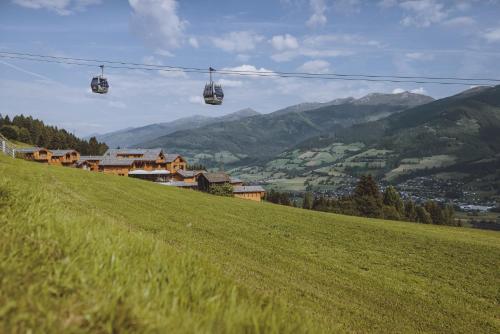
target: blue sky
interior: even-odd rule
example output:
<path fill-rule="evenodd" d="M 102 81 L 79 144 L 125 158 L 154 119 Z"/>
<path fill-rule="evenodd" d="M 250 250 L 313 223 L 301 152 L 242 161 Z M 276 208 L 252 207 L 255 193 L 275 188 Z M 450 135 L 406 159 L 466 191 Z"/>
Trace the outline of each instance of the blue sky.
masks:
<path fill-rule="evenodd" d="M 443 0 L 408 1 L 404 0 L 275 0 L 232 1 L 162 0 L 2 0 L 0 4 L 0 51 L 12 51 L 81 58 L 93 58 L 131 62 L 192 67 L 274 71 L 303 71 L 319 73 L 333 73 L 484 77 L 500 78 L 500 1 L 492 0 L 447 1 Z M 218 116 L 248 107 L 266 113 L 299 102 L 325 101 L 348 96 L 359 97 L 372 92 L 395 92 L 406 90 L 424 93 L 439 98 L 458 92 L 468 87 L 413 84 L 306 80 L 294 78 L 271 78 L 220 76 L 216 77 L 224 86 L 226 96 L 223 106 L 217 107 L 202 105 L 201 93 L 207 77 L 201 74 L 167 73 L 111 69 L 105 70 L 111 86 L 109 94 L 104 96 L 92 94 L 89 87 L 90 79 L 100 69 L 66 65 L 29 62 L 12 59 L 0 58 L 0 113 L 13 115 L 22 113 L 32 115 L 81 135 L 106 132 L 127 127 L 166 121 L 197 114 Z"/>

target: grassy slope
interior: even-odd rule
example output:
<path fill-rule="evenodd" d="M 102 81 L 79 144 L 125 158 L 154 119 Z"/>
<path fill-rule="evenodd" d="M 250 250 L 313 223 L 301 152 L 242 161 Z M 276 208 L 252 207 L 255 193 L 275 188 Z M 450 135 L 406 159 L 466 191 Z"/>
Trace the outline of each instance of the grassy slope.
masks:
<path fill-rule="evenodd" d="M 366 219 L 314 212 L 235 199 L 214 197 L 191 191 L 168 188 L 142 181 L 20 161 L 0 156 L 0 228 L 3 241 L 0 245 L 0 328 L 6 332 L 35 327 L 42 331 L 81 330 L 109 331 L 113 328 L 143 331 L 173 329 L 184 332 L 257 332 L 330 331 L 345 332 L 498 332 L 500 328 L 499 308 L 500 264 L 500 233 Z"/>

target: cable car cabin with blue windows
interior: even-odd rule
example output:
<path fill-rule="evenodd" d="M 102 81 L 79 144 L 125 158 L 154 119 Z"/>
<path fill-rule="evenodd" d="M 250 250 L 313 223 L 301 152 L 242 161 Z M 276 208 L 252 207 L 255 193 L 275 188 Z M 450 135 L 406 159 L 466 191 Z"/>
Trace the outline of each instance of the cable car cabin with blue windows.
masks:
<path fill-rule="evenodd" d="M 100 76 L 96 77 L 94 77 L 91 82 L 91 86 L 92 92 L 100 94 L 104 94 L 108 93 L 109 85 L 107 79 Z"/>
<path fill-rule="evenodd" d="M 93 77 L 92 81 L 91 82 L 91 88 L 93 93 L 104 94 L 108 93 L 109 85 L 107 80 L 104 76 L 104 65 L 100 65 L 101 71 L 101 75 Z"/>
<path fill-rule="evenodd" d="M 221 85 L 218 85 L 213 83 L 210 83 L 206 84 L 203 95 L 205 103 L 207 104 L 216 105 L 221 105 L 223 101 L 224 95 Z"/>
<path fill-rule="evenodd" d="M 212 74 L 216 70 L 209 66 L 209 70 L 210 80 L 205 86 L 203 93 L 204 100 L 206 104 L 215 105 L 221 105 L 224 97 L 224 95 L 222 87 L 220 84 L 215 84 L 212 79 Z"/>

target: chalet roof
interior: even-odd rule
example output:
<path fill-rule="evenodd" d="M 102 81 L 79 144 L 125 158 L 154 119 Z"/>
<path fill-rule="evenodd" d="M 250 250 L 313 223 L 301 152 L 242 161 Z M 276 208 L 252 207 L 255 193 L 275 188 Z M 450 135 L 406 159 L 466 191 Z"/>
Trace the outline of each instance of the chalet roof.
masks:
<path fill-rule="evenodd" d="M 71 149 L 68 149 L 64 150 L 49 150 L 52 152 L 52 156 L 55 157 L 60 157 L 66 155 L 68 153 L 78 152 L 76 151 Z"/>
<path fill-rule="evenodd" d="M 26 148 L 16 149 L 16 152 L 21 153 L 33 153 L 43 149 L 44 148 L 36 147 L 28 147 L 30 148 Z"/>
<path fill-rule="evenodd" d="M 233 189 L 233 193 L 250 193 L 261 192 L 265 192 L 265 190 L 263 187 L 259 186 L 234 186 Z"/>
<path fill-rule="evenodd" d="M 163 151 L 161 148 L 155 148 L 153 149 L 109 149 L 105 152 L 103 156 L 118 159 L 125 159 L 118 156 L 121 155 L 143 155 L 138 158 L 134 158 L 135 160 L 150 161 L 156 160 Z"/>
<path fill-rule="evenodd" d="M 103 158 L 103 156 L 95 156 L 89 155 L 87 156 L 80 156 L 79 162 L 80 161 L 91 161 L 102 160 Z"/>
<path fill-rule="evenodd" d="M 119 159 L 106 157 L 102 159 L 99 164 L 101 166 L 131 166 L 136 159 Z"/>
<path fill-rule="evenodd" d="M 240 179 L 236 177 L 230 177 L 230 183 L 233 184 L 238 183 L 242 183 L 244 182 Z"/>
<path fill-rule="evenodd" d="M 176 173 L 183 177 L 193 177 L 200 173 L 199 172 L 194 170 L 190 170 L 178 169 Z"/>
<path fill-rule="evenodd" d="M 170 172 L 166 170 L 154 170 L 150 171 L 142 170 L 138 169 L 140 170 L 133 170 L 128 173 L 130 175 L 166 175 L 170 174 Z"/>
<path fill-rule="evenodd" d="M 165 155 L 165 159 L 167 163 L 173 162 L 177 157 L 181 157 L 182 158 L 179 154 L 174 154 L 170 153 L 172 154 L 167 154 Z"/>
<path fill-rule="evenodd" d="M 181 187 L 185 187 L 192 188 L 197 187 L 197 183 L 180 181 L 169 181 L 171 182 L 160 183 L 160 184 L 168 186 Z"/>
<path fill-rule="evenodd" d="M 221 183 L 230 182 L 230 178 L 228 174 L 224 173 L 225 172 L 210 173 L 206 172 L 208 173 L 202 173 L 203 176 L 211 183 Z"/>

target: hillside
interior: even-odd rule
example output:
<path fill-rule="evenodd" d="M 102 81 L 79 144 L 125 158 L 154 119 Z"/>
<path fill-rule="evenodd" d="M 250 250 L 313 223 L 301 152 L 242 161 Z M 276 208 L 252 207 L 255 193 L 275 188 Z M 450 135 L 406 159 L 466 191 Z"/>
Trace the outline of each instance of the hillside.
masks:
<path fill-rule="evenodd" d="M 169 151 L 174 151 L 184 155 L 191 159 L 209 166 L 218 165 L 221 160 L 227 164 L 237 164 L 242 165 L 259 160 L 264 160 L 274 156 L 306 139 L 322 134 L 331 134 L 336 132 L 339 128 L 382 118 L 419 104 L 433 101 L 430 97 L 405 92 L 398 94 L 371 94 L 360 99 L 345 99 L 310 110 L 311 105 L 300 105 L 281 110 L 274 113 L 233 121 L 218 122 L 195 129 L 179 131 L 136 145 L 143 147 L 162 147 Z"/>
<path fill-rule="evenodd" d="M 224 121 L 233 121 L 258 115 L 259 113 L 249 108 L 247 108 L 230 114 L 219 117 L 211 117 L 202 115 L 198 115 L 182 118 L 169 122 L 151 124 L 146 126 L 129 128 L 95 136 L 97 139 L 104 142 L 110 147 L 114 148 L 119 147 L 130 147 L 177 131 L 189 129 L 195 129 L 212 123 Z"/>
<path fill-rule="evenodd" d="M 27 162 L 0 156 L 0 227 L 2 234 L 0 269 L 2 276 L 0 326 L 3 332 L 26 332 L 32 330 L 43 332 L 255 332 L 289 333 L 304 332 L 362 332 L 497 333 L 500 329 L 498 306 L 500 278 L 500 233 L 341 216 L 237 199 L 216 197 L 192 191 L 174 189 L 143 181 Z"/>
<path fill-rule="evenodd" d="M 489 196 L 500 195 L 492 192 L 491 185 L 497 184 L 500 188 L 500 176 L 497 167 L 500 163 L 500 86 L 492 88 L 478 88 L 453 96 L 415 107 L 379 120 L 339 129 L 335 134 L 310 138 L 262 165 L 236 171 L 244 178 L 265 181 L 272 183 L 282 184 L 284 188 L 290 188 L 286 184 L 295 184 L 296 189 L 304 189 L 306 184 L 316 189 L 343 186 L 359 173 L 372 173 L 391 182 L 398 182 L 414 176 L 431 175 L 448 178 L 452 177 L 469 186 L 488 191 Z"/>

